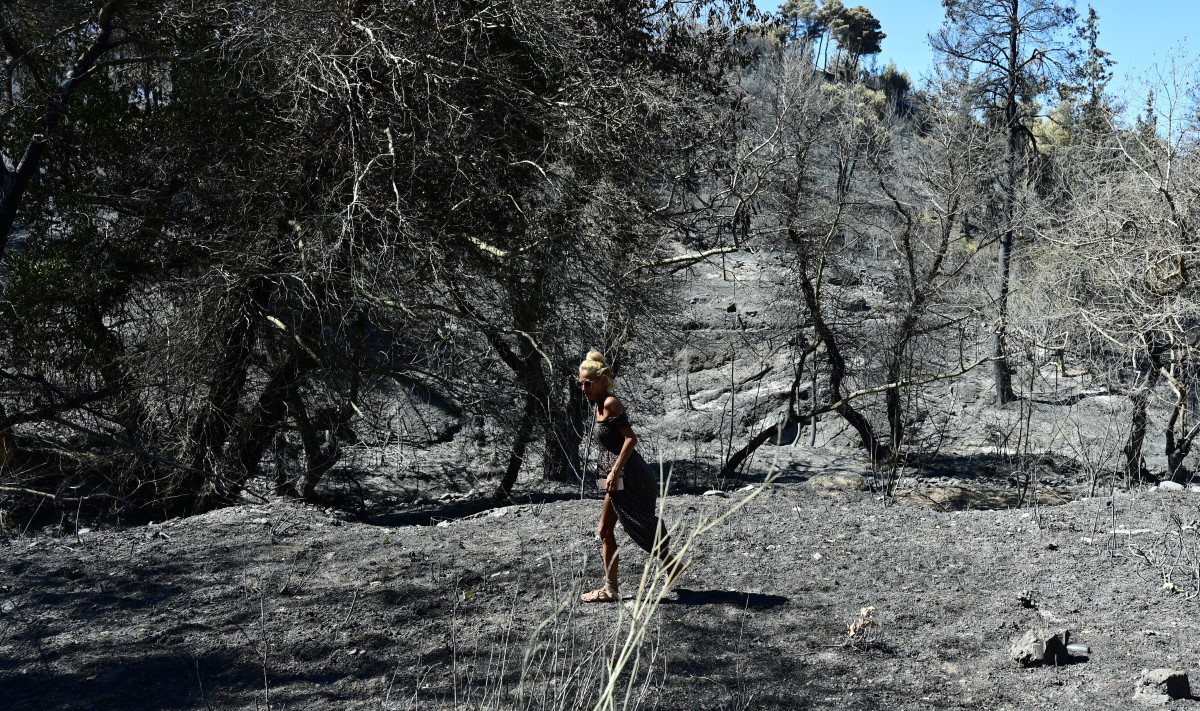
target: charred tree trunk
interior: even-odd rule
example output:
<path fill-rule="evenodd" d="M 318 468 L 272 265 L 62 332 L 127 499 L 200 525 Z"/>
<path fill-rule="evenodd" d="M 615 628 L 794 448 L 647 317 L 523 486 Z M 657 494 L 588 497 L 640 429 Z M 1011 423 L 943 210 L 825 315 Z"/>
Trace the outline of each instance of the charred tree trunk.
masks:
<path fill-rule="evenodd" d="M 522 417 L 515 436 L 507 467 L 502 479 L 495 492 L 495 498 L 502 501 L 508 499 L 517 480 L 532 433 L 537 414 L 540 404 L 536 396 L 531 392 L 526 395 Z"/>
<path fill-rule="evenodd" d="M 173 515 L 197 513 L 208 488 L 214 485 L 213 477 L 206 475 L 218 461 L 236 415 L 238 404 L 243 394 L 251 356 L 257 338 L 257 328 L 272 293 L 273 285 L 268 278 L 260 276 L 252 278 L 238 298 L 239 305 L 232 313 L 221 347 L 222 356 L 210 381 L 207 397 L 190 435 L 191 447 L 189 466 L 174 483 L 174 496 L 168 512 Z"/>
<path fill-rule="evenodd" d="M 297 424 L 306 458 L 306 469 L 303 475 L 300 494 L 306 501 L 314 501 L 316 488 L 321 479 L 336 463 L 341 457 L 340 445 L 336 431 L 328 432 L 328 444 L 323 449 L 317 427 L 313 423 L 298 392 L 294 391 L 289 394 L 289 408 Z"/>
<path fill-rule="evenodd" d="M 127 440 L 136 446 L 141 446 L 146 427 L 150 424 L 150 418 L 141 399 L 133 389 L 134 379 L 124 366 L 124 345 L 116 334 L 104 324 L 104 317 L 99 303 L 95 300 L 82 304 L 77 311 L 81 327 L 81 341 L 96 359 L 96 364 L 106 388 L 115 391 L 116 409 Z"/>
<path fill-rule="evenodd" d="M 548 416 L 546 451 L 544 466 L 544 474 L 547 480 L 566 482 L 582 476 L 582 465 L 579 452 L 583 437 L 582 422 L 586 412 L 585 401 L 578 387 L 569 386 L 566 401 L 563 408 L 551 410 Z"/>
<path fill-rule="evenodd" d="M 1011 260 L 1015 227 L 1017 188 L 1020 167 L 1018 163 L 1024 129 L 1020 122 L 1018 107 L 1019 71 L 1016 67 L 1009 67 L 1006 79 L 1008 85 L 1004 108 L 1007 133 L 1003 195 L 1003 208 L 1004 230 L 999 241 L 997 271 L 998 280 L 997 307 L 997 319 L 992 346 L 994 360 L 993 367 L 997 403 L 1003 405 L 1016 399 L 1012 386 L 1012 370 L 1007 358 L 1007 347 L 1006 338 L 1011 272 Z M 1013 22 L 1008 33 L 1008 55 L 1014 62 L 1018 54 L 1020 26 Z"/>
<path fill-rule="evenodd" d="M 1167 475 L 1169 480 L 1182 484 L 1186 483 L 1190 477 L 1190 473 L 1184 465 L 1185 460 L 1190 453 L 1196 434 L 1195 428 L 1189 432 L 1181 432 L 1180 436 L 1176 437 L 1175 428 L 1183 409 L 1182 399 L 1174 406 L 1166 428 L 1166 441 Z"/>
<path fill-rule="evenodd" d="M 303 474 L 300 495 L 305 499 L 311 501 L 315 499 L 316 487 L 324 476 L 340 461 L 342 453 L 340 445 L 343 431 L 353 418 L 360 394 L 365 356 L 365 332 L 367 324 L 366 314 L 360 312 L 354 326 L 354 340 L 355 348 L 348 395 L 344 403 L 336 414 L 326 418 L 327 422 L 320 423 L 327 434 L 327 445 L 323 448 L 319 442 L 318 427 L 312 421 L 298 389 L 298 380 L 289 388 L 286 397 L 287 405 L 300 433 L 307 464 Z M 281 478 L 277 472 L 277 488 Z"/>
<path fill-rule="evenodd" d="M 1142 460 L 1142 449 L 1147 427 L 1147 410 L 1149 395 L 1157 381 L 1157 377 L 1153 375 L 1146 387 L 1140 389 L 1132 395 L 1133 410 L 1129 440 L 1123 449 L 1126 463 L 1125 468 L 1128 480 L 1132 482 L 1143 480 L 1146 476 L 1147 472 Z"/>
<path fill-rule="evenodd" d="M 820 340 L 803 348 L 789 392 L 788 408 L 782 421 L 757 433 L 747 444 L 732 454 L 723 465 L 720 476 L 726 478 L 735 476 L 742 465 L 757 449 L 775 437 L 778 443 L 782 443 L 784 431 L 796 427 L 795 437 L 797 441 L 804 426 L 814 427 L 816 417 L 802 418 L 797 411 L 797 402 L 800 398 L 800 388 L 803 383 L 805 372 L 805 367 L 809 357 L 819 348 Z M 812 405 L 811 410 L 817 410 L 815 391 L 808 395 Z"/>
<path fill-rule="evenodd" d="M 899 327 L 886 367 L 887 383 L 900 383 L 904 375 L 905 355 L 917 323 L 917 310 L 921 299 L 915 298 Z M 894 454 L 900 451 L 905 435 L 903 393 L 900 387 L 891 387 L 885 393 L 885 402 L 890 431 L 889 449 Z"/>
<path fill-rule="evenodd" d="M 825 347 L 830 369 L 829 384 L 830 400 L 836 403 L 843 398 L 842 387 L 846 374 L 846 366 L 834 333 L 824 319 L 812 280 L 806 275 L 801 275 L 801 288 L 807 306 L 812 316 L 818 339 Z M 887 461 L 892 451 L 878 440 L 869 421 L 848 402 L 834 410 L 859 434 L 864 447 L 874 462 Z"/>
<path fill-rule="evenodd" d="M 272 369 L 269 379 L 257 402 L 230 443 L 230 460 L 226 467 L 229 474 L 227 485 L 232 488 L 221 497 L 228 500 L 244 485 L 247 479 L 259 471 L 259 464 L 274 434 L 287 415 L 287 398 L 289 393 L 294 390 L 311 364 L 293 351 Z"/>
<path fill-rule="evenodd" d="M 1146 354 L 1149 365 L 1146 385 L 1134 391 L 1131 397 L 1133 408 L 1129 440 L 1123 449 L 1126 474 L 1130 482 L 1140 481 L 1146 478 L 1148 473 L 1143 463 L 1142 452 L 1148 421 L 1148 408 L 1149 398 L 1159 380 L 1163 363 L 1163 355 L 1167 349 L 1167 344 L 1162 342 L 1164 336 L 1152 332 L 1144 337 L 1147 348 Z"/>
<path fill-rule="evenodd" d="M 1165 429 L 1166 440 L 1167 476 L 1174 483 L 1186 484 L 1191 477 L 1191 473 L 1184 464 L 1200 431 L 1200 423 L 1189 426 L 1189 410 L 1190 391 L 1186 374 L 1181 382 L 1172 378 L 1172 385 L 1176 392 L 1177 398 Z M 1189 369 L 1185 361 L 1179 371 L 1185 374 Z M 1178 436 L 1175 429 L 1178 424 Z"/>

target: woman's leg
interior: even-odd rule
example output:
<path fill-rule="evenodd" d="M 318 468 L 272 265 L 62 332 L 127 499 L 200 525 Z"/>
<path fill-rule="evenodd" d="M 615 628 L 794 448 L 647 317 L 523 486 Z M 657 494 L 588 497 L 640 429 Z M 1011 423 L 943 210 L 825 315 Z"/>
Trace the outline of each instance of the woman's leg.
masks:
<path fill-rule="evenodd" d="M 615 588 L 618 577 L 618 552 L 615 534 L 615 528 L 618 521 L 617 513 L 610 496 L 606 495 L 598 531 L 599 536 L 602 542 L 602 550 L 605 569 L 605 580 Z"/>
<path fill-rule="evenodd" d="M 658 527 L 658 534 L 653 553 L 661 560 L 667 576 L 665 584 L 665 589 L 669 589 L 679 580 L 690 564 L 685 562 L 679 557 L 673 557 L 670 553 L 670 537 L 660 520 Z"/>
<path fill-rule="evenodd" d="M 602 551 L 605 570 L 605 582 L 604 586 L 594 591 L 584 594 L 582 599 L 586 602 L 614 602 L 619 599 L 618 584 L 618 558 L 617 545 L 615 537 L 615 526 L 618 520 L 615 508 L 609 496 L 606 496 L 598 530 L 598 534 L 602 542 Z"/>

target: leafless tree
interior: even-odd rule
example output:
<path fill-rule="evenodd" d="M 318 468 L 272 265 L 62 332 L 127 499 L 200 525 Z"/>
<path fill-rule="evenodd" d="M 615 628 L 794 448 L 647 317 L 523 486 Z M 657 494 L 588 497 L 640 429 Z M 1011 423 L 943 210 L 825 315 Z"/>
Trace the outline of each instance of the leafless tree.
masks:
<path fill-rule="evenodd" d="M 1121 126 L 1098 137 L 1090 137 L 1057 158 L 1062 181 L 1070 187 L 1070 205 L 1048 203 L 1039 221 L 1041 246 L 1033 256 L 1038 288 L 1045 291 L 1056 308 L 1041 315 L 1048 332 L 1058 333 L 1056 347 L 1071 353 L 1114 391 L 1127 394 L 1133 404 L 1129 435 L 1123 450 L 1126 476 L 1134 482 L 1147 475 L 1143 454 L 1151 404 L 1161 395 L 1169 413 L 1164 431 L 1168 477 L 1179 482 L 1188 478 L 1184 463 L 1200 430 L 1194 422 L 1196 329 L 1200 313 L 1194 280 L 1196 229 L 1193 218 L 1200 169 L 1195 160 L 1200 127 L 1196 123 L 1197 96 L 1190 88 L 1194 67 L 1176 63 L 1160 74 L 1164 83 L 1152 96 L 1149 112 L 1134 125 Z"/>

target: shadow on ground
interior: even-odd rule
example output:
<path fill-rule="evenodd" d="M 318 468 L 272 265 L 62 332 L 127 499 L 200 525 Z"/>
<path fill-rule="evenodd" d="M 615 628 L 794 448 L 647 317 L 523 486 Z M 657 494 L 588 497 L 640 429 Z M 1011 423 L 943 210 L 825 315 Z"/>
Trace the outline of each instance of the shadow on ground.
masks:
<path fill-rule="evenodd" d="M 778 595 L 751 593 L 730 590 L 726 591 L 716 590 L 691 590 L 683 588 L 676 588 L 677 599 L 665 599 L 662 604 L 691 606 L 714 605 L 729 605 L 741 608 L 748 608 L 762 610 L 771 609 L 788 603 L 788 598 Z"/>
<path fill-rule="evenodd" d="M 414 526 L 432 526 L 444 521 L 450 521 L 471 518 L 490 511 L 516 505 L 528 505 L 537 506 L 559 502 L 576 500 L 580 498 L 579 493 L 542 493 L 544 494 L 514 495 L 511 499 L 499 501 L 489 495 L 470 499 L 434 503 L 404 510 L 377 514 L 369 517 L 366 522 L 375 525 L 389 527 Z"/>

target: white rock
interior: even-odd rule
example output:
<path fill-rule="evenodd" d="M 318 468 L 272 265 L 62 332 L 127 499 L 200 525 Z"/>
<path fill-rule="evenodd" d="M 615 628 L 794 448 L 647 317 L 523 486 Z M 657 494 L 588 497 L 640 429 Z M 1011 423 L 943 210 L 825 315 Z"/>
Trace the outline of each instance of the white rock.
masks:
<path fill-rule="evenodd" d="M 1190 697 L 1190 686 L 1188 676 L 1185 672 L 1173 669 L 1160 668 L 1152 670 L 1144 669 L 1135 689 L 1134 700 L 1145 705 L 1164 705 L 1175 699 L 1182 699 Z"/>

